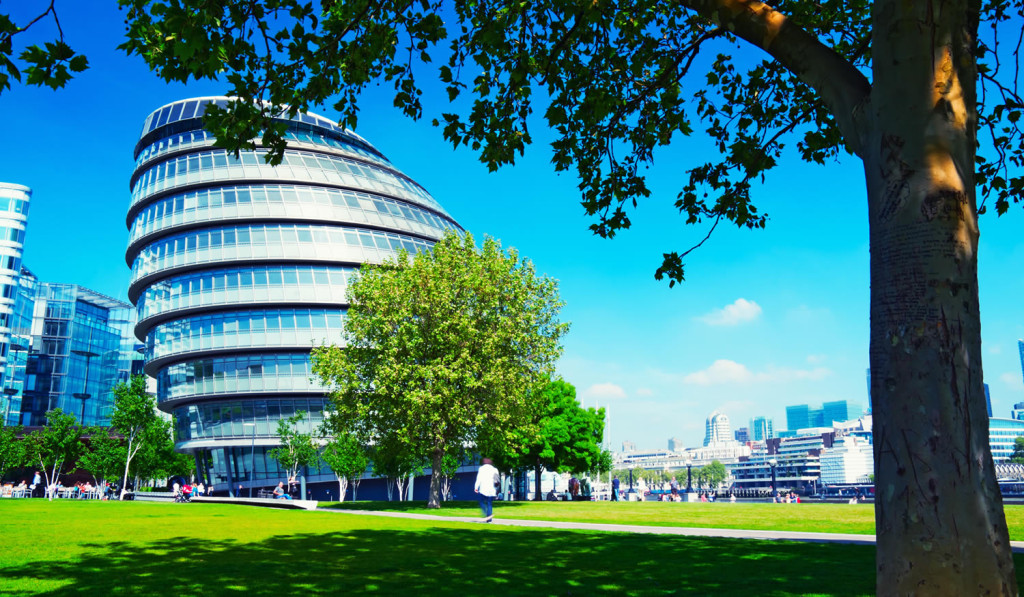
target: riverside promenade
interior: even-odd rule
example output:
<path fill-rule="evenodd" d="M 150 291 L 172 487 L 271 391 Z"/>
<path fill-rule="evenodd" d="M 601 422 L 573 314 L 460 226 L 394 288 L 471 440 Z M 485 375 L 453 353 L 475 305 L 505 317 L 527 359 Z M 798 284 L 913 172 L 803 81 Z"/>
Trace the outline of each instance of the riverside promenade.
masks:
<path fill-rule="evenodd" d="M 687 536 L 774 541 L 789 541 L 815 543 L 831 543 L 869 545 L 875 545 L 876 537 L 871 535 L 758 530 L 633 525 L 613 524 L 495 518 L 491 524 L 498 526 L 507 526 L 626 533 Z M 482 523 L 481 519 L 476 517 L 442 516 L 425 514 L 358 510 L 318 509 L 317 511 L 344 514 L 440 521 L 457 521 L 471 523 Z M 1024 541 L 1011 541 L 1013 553 L 1024 553 Z"/>

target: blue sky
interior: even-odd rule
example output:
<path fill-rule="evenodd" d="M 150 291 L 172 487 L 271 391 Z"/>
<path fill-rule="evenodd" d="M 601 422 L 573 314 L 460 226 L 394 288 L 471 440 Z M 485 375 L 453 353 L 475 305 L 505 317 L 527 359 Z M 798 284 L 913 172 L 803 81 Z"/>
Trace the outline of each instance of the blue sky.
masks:
<path fill-rule="evenodd" d="M 707 244 L 688 258 L 687 282 L 672 289 L 652 277 L 664 252 L 688 248 L 705 236 L 706 228 L 687 227 L 671 206 L 686 169 L 710 149 L 704 139 L 681 139 L 658 155 L 649 175 L 654 194 L 631 215 L 633 227 L 609 241 L 590 234 L 573 175 L 554 175 L 544 131 L 534 127 L 535 143 L 515 166 L 490 174 L 469 149 L 453 150 L 428 122 L 412 122 L 394 111 L 385 89 L 369 91 L 357 131 L 433 194 L 464 227 L 478 236 L 489 234 L 533 260 L 540 272 L 559 280 L 565 319 L 573 324 L 558 368 L 586 404 L 610 408 L 609 438 L 616 450 L 624 439 L 644 448 L 663 448 L 671 436 L 695 446 L 703 440 L 705 418 L 715 408 L 728 415 L 735 429 L 759 414 L 774 417 L 777 428 L 785 428 L 785 405 L 847 399 L 867 406 L 865 371 L 868 365 L 868 258 L 866 201 L 861 166 L 854 157 L 821 168 L 787 160 L 755 193 L 756 205 L 771 217 L 766 230 L 749 232 L 721 226 Z M 18 86 L 0 96 L 0 181 L 24 184 L 33 189 L 24 263 L 45 281 L 77 283 L 124 300 L 130 272 L 124 260 L 132 151 L 146 115 L 163 104 L 186 97 L 224 94 L 226 86 L 208 82 L 185 85 L 164 85 L 138 60 L 116 51 L 124 26 L 112 2 L 63 7 L 62 22 L 69 44 L 89 57 L 91 68 L 58 92 Z M 1016 340 L 1024 337 L 1024 248 L 1020 232 L 1024 217 L 1019 205 L 1006 216 L 985 215 L 981 222 L 980 273 L 984 369 L 996 416 L 1008 416 L 1013 403 L 1024 400 L 1024 385 Z M 446 106 L 427 103 L 428 115 Z"/>

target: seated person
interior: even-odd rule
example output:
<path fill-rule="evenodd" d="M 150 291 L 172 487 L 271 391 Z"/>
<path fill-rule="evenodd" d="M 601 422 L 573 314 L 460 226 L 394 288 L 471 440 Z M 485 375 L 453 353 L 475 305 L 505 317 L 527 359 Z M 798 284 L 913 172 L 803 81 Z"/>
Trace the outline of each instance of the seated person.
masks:
<path fill-rule="evenodd" d="M 279 482 L 273 491 L 274 499 L 281 499 L 292 500 L 291 496 L 285 491 L 283 482 Z"/>

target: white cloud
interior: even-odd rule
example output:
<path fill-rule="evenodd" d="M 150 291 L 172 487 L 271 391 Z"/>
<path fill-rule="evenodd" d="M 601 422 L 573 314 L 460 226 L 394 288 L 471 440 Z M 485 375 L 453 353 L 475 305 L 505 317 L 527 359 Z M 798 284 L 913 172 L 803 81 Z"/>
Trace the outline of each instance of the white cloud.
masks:
<path fill-rule="evenodd" d="M 994 355 L 998 355 L 1002 353 L 1002 347 L 998 344 L 992 344 L 987 346 L 989 354 Z"/>
<path fill-rule="evenodd" d="M 636 390 L 635 393 L 637 396 L 644 397 L 651 397 L 654 393 L 650 388 L 642 387 Z"/>
<path fill-rule="evenodd" d="M 769 368 L 760 372 L 752 372 L 745 365 L 726 359 L 720 359 L 704 370 L 691 373 L 683 377 L 683 383 L 695 385 L 713 385 L 781 382 L 810 380 L 814 381 L 823 379 L 832 373 L 829 369 L 822 367 L 810 369 Z"/>
<path fill-rule="evenodd" d="M 743 365 L 727 359 L 717 360 L 707 369 L 686 375 L 683 379 L 683 383 L 699 385 L 715 385 L 731 383 L 746 383 L 752 380 L 753 374 Z"/>
<path fill-rule="evenodd" d="M 828 358 L 824 355 L 808 355 L 806 359 L 807 363 L 814 365 L 815 364 L 819 364 L 825 361 Z"/>
<path fill-rule="evenodd" d="M 1008 372 L 1000 375 L 1000 380 L 1012 389 L 1024 389 L 1024 382 L 1021 375 L 1016 373 Z"/>
<path fill-rule="evenodd" d="M 625 398 L 626 394 L 622 387 L 613 383 L 600 383 L 589 386 L 583 393 L 583 396 L 588 398 L 605 399 L 618 399 Z"/>
<path fill-rule="evenodd" d="M 734 326 L 757 319 L 760 315 L 762 311 L 761 307 L 754 301 L 749 301 L 743 298 L 739 298 L 735 302 L 720 309 L 715 310 L 707 314 L 696 318 L 708 325 L 715 326 Z"/>

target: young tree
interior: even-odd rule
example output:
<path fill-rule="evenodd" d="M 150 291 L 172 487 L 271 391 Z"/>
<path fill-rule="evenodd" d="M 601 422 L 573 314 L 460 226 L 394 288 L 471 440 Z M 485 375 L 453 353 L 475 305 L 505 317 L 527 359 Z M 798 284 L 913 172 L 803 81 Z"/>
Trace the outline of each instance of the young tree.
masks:
<path fill-rule="evenodd" d="M 728 475 L 725 467 L 719 460 L 714 460 L 702 468 L 700 472 L 704 480 L 710 489 L 716 489 L 724 482 Z"/>
<path fill-rule="evenodd" d="M 539 402 L 534 421 L 523 427 L 528 437 L 508 446 L 503 451 L 499 442 L 483 448 L 483 452 L 495 455 L 495 459 L 503 470 L 532 467 L 535 472 L 535 500 L 542 499 L 540 480 L 542 469 L 551 471 L 579 473 L 594 471 L 605 465 L 602 446 L 605 414 L 604 409 L 584 408 L 577 402 L 575 387 L 561 379 L 547 381 L 535 395 Z"/>
<path fill-rule="evenodd" d="M 713 229 L 723 221 L 747 228 L 763 228 L 768 220 L 750 201 L 751 188 L 779 163 L 785 146 L 807 161 L 822 163 L 849 151 L 864 163 L 871 261 L 870 356 L 877 484 L 877 590 L 883 594 L 921 592 L 1016 594 L 1014 568 L 988 438 L 982 376 L 977 267 L 978 217 L 989 197 L 1000 215 L 1024 195 L 1024 136 L 1019 85 L 1022 3 L 1017 1 L 920 0 L 781 2 L 774 6 L 750 0 L 613 0 L 596 4 L 488 0 L 379 5 L 363 0 L 331 4 L 323 13 L 298 0 L 158 3 L 120 0 L 128 9 L 128 51 L 142 56 L 166 80 L 225 76 L 240 102 L 209 112 L 209 126 L 229 148 L 265 144 L 281 156 L 284 126 L 272 116 L 331 102 L 347 126 L 355 126 L 358 93 L 379 79 L 395 86 L 394 104 L 416 119 L 422 115 L 420 75 L 433 64 L 450 100 L 472 94 L 435 120 L 452 143 L 472 147 L 491 168 L 512 162 L 532 140 L 527 126 L 539 103 L 552 130 L 555 169 L 577 171 L 585 209 L 598 217 L 591 229 L 607 237 L 630 225 L 628 208 L 651 194 L 642 171 L 653 161 L 656 148 L 700 127 L 718 147 L 718 156 L 696 155 L 683 172 L 676 206 L 688 222 Z M 687 252 L 667 251 L 655 277 L 682 281 Z M 448 60 L 431 62 L 441 48 Z"/>
<path fill-rule="evenodd" d="M 141 447 L 133 461 L 130 473 L 137 481 L 136 486 L 139 480 L 167 479 L 177 475 L 189 475 L 194 469 L 194 459 L 189 455 L 176 452 L 172 430 L 173 426 L 171 421 L 159 417 L 144 433 L 140 443 Z"/>
<path fill-rule="evenodd" d="M 78 461 L 78 468 L 86 470 L 93 476 L 97 487 L 101 487 L 106 480 L 113 478 L 121 470 L 127 458 L 126 448 L 122 438 L 112 435 L 109 428 L 103 427 L 92 427 L 84 430 L 89 439 L 89 447 L 81 456 Z"/>
<path fill-rule="evenodd" d="M 317 445 L 312 433 L 300 431 L 300 426 L 306 418 L 306 411 L 299 410 L 292 416 L 278 421 L 277 432 L 281 445 L 266 452 L 270 457 L 276 460 L 285 471 L 288 482 L 297 477 L 301 468 L 317 463 L 318 451 Z"/>
<path fill-rule="evenodd" d="M 54 494 L 49 488 L 56 484 L 65 470 L 73 470 L 83 450 L 83 444 L 81 440 L 82 430 L 75 415 L 64 412 L 59 408 L 46 412 L 47 426 L 30 434 L 27 438 L 29 459 L 38 463 L 45 477 L 48 496 L 52 500 Z"/>
<path fill-rule="evenodd" d="M 350 431 L 329 424 L 331 419 L 327 420 L 321 430 L 321 434 L 326 438 L 320 452 L 320 458 L 329 466 L 336 476 L 339 488 L 338 500 L 343 503 L 349 483 L 353 483 L 353 501 L 355 501 L 356 484 L 369 466 L 369 461 L 366 444 Z"/>
<path fill-rule="evenodd" d="M 1014 450 L 1009 460 L 1013 463 L 1024 464 L 1024 437 L 1016 437 L 1014 443 Z"/>
<path fill-rule="evenodd" d="M 364 434 L 390 458 L 401 456 L 396 462 L 429 463 L 432 470 L 427 507 L 439 508 L 444 457 L 475 441 L 483 429 L 489 437 L 515 441 L 517 427 L 530 420 L 529 390 L 550 371 L 561 350 L 559 340 L 569 327 L 558 320 L 559 302 L 555 280 L 537 276 L 531 263 L 513 250 L 506 253 L 497 241 L 488 238 L 478 250 L 471 235 L 449 233 L 429 251 L 411 256 L 405 253 L 379 267 L 364 267 L 348 291 L 351 302 L 345 325 L 345 347 L 323 347 L 313 350 L 314 372 L 332 389 L 336 409 L 357 422 Z M 374 457 L 374 467 L 380 467 L 379 455 Z"/>
<path fill-rule="evenodd" d="M 26 442 L 18 437 L 22 434 L 22 426 L 4 426 L 0 428 L 0 480 L 1 482 L 6 472 L 19 468 L 25 464 L 27 460 L 26 447 Z"/>
<path fill-rule="evenodd" d="M 114 404 L 110 419 L 112 427 L 121 433 L 126 443 L 126 454 L 119 498 L 122 499 L 127 491 L 127 481 L 132 460 L 143 446 L 147 431 L 157 423 L 156 406 L 154 398 L 147 392 L 145 377 L 141 375 L 134 375 L 127 383 L 121 382 L 114 387 Z"/>

